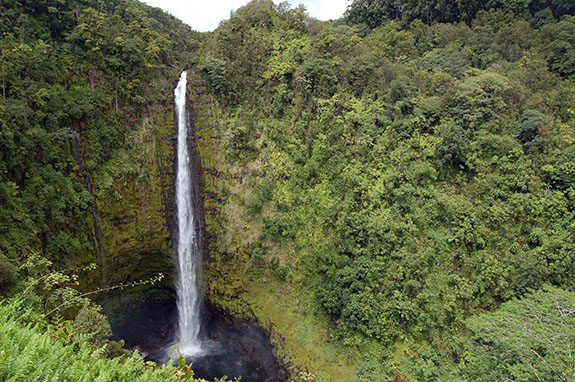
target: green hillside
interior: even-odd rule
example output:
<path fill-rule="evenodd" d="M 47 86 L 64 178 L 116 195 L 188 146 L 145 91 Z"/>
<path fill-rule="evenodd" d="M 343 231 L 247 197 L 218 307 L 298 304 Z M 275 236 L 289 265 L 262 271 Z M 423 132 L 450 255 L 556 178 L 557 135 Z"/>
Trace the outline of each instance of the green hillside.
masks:
<path fill-rule="evenodd" d="M 555 8 L 521 13 L 502 7 L 478 11 L 467 24 L 463 18 L 429 25 L 423 17 L 384 18 L 378 27 L 370 30 L 368 21 L 352 16 L 356 1 L 345 19 L 324 23 L 309 19 L 301 8 L 291 9 L 258 0 L 237 11 L 209 38 L 203 64 L 213 96 L 225 111 L 217 117 L 219 160 L 214 162 L 220 211 L 215 259 L 206 279 L 212 299 L 240 312 L 247 303 L 265 320 L 269 316 L 293 349 L 294 359 L 310 368 L 322 380 L 351 380 L 355 374 L 366 380 L 392 380 L 396 374 L 415 381 L 478 380 L 466 373 L 471 317 L 497 308 L 506 301 L 525 296 L 547 283 L 572 292 L 575 278 L 574 171 L 575 135 L 573 66 L 575 18 L 560 15 Z M 536 380 L 535 372 L 508 372 L 512 380 Z"/>
<path fill-rule="evenodd" d="M 207 254 L 204 262 L 207 299 L 237 317 L 256 318 L 271 334 L 280 358 L 292 367 L 294 381 L 571 381 L 575 366 L 567 349 L 574 347 L 575 235 L 575 6 L 572 1 L 551 0 L 491 1 L 354 0 L 342 19 L 324 22 L 311 18 L 304 8 L 255 0 L 234 12 L 215 32 L 200 34 L 155 8 L 130 0 L 24 1 L 0 1 L 0 77 L 0 296 L 20 296 L 30 283 L 53 271 L 66 278 L 57 283 L 35 283 L 31 303 L 40 315 L 50 312 L 71 294 L 157 277 L 160 272 L 167 277 L 130 289 L 128 302 L 172 299 L 174 274 L 169 227 L 173 218 L 173 88 L 182 68 L 189 68 L 195 132 L 202 163 Z M 77 303 L 44 320 L 74 320 L 82 305 Z M 118 303 L 111 294 L 106 312 L 113 321 Z M 45 265 L 30 268 L 30 259 Z"/>

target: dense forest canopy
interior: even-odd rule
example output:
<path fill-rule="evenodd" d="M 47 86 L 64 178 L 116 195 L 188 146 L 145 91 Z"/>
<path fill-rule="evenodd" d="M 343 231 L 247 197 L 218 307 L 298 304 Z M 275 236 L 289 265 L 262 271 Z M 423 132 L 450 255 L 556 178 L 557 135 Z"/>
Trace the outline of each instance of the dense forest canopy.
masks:
<path fill-rule="evenodd" d="M 529 300 L 532 292 L 551 284 L 572 294 L 575 273 L 573 164 L 575 116 L 572 107 L 574 100 L 573 2 L 495 2 L 371 1 L 355 0 L 343 19 L 320 24 L 298 9 L 281 8 L 267 1 L 255 1 L 237 11 L 210 38 L 204 66 L 212 92 L 231 113 L 222 126 L 228 168 L 242 179 L 229 181 L 226 209 L 243 211 L 242 219 L 250 221 L 242 239 L 231 235 L 223 256 L 245 262 L 245 253 L 251 254 L 250 266 L 268 267 L 270 273 L 299 289 L 314 291 L 314 309 L 329 317 L 332 337 L 378 360 L 377 366 L 367 362 L 363 380 L 377 380 L 381 366 L 390 378 L 394 372 L 408 376 L 408 380 L 473 380 L 479 366 L 485 372 L 502 365 L 480 363 L 468 346 L 468 334 L 482 331 L 467 319 L 516 298 Z M 534 380 L 541 369 L 526 371 L 529 360 L 518 356 L 506 372 L 515 380 Z M 237 216 L 227 215 L 229 225 L 239 227 Z M 228 278 L 232 266 L 221 274 Z"/>
<path fill-rule="evenodd" d="M 207 231 L 213 239 L 206 262 L 206 288 L 210 301 L 238 315 L 250 310 L 247 298 L 289 288 L 300 291 L 292 305 L 304 312 L 296 320 L 307 323 L 317 319 L 340 354 L 359 360 L 349 367 L 358 381 L 392 380 L 396 375 L 412 381 L 566 380 L 574 365 L 566 349 L 574 346 L 575 260 L 575 2 L 555 0 L 479 1 L 354 0 L 342 19 L 322 23 L 310 17 L 304 8 L 256 0 L 237 10 L 212 33 L 200 35 L 165 13 L 132 0 L 5 0 L 0 3 L 0 295 L 21 295 L 43 315 L 74 293 L 75 270 L 98 260 L 98 237 L 94 221 L 98 201 L 127 199 L 155 179 L 144 158 L 153 139 L 139 135 L 138 124 L 155 114 L 169 114 L 173 83 L 182 67 L 196 68 L 191 75 L 197 93 L 209 101 L 197 109 L 198 121 L 209 125 L 198 142 L 218 148 L 204 157 L 208 211 Z M 109 332 L 97 306 L 80 315 L 82 305 L 58 315 L 61 320 L 87 316 L 101 324 L 95 335 Z M 312 358 L 307 365 L 317 381 L 339 381 L 343 378 Z M 4 326 L 21 331 L 12 317 Z M 122 281 L 113 269 L 107 277 Z M 84 288 L 100 284 L 92 279 Z"/>
<path fill-rule="evenodd" d="M 2 128 L 0 140 L 0 268 L 7 272 L 4 280 L 12 280 L 8 259 L 15 260 L 32 251 L 38 251 L 58 263 L 65 263 L 95 247 L 89 210 L 93 197 L 85 186 L 85 174 L 92 178 L 93 188 L 92 193 L 101 196 L 110 190 L 112 179 L 119 176 L 138 175 L 136 151 L 129 127 L 157 97 L 150 86 L 151 76 L 165 68 L 184 66 L 189 60 L 189 55 L 198 45 L 197 36 L 180 22 L 156 8 L 145 7 L 136 1 L 14 1 L 1 2 L 0 74 L 1 78 L 0 121 Z M 74 150 L 79 151 L 82 163 L 74 155 Z M 87 169 L 82 175 L 78 166 Z"/>
<path fill-rule="evenodd" d="M 454 1 L 444 0 L 356 0 L 351 3 L 346 12 L 345 16 L 351 23 L 364 24 L 371 28 L 375 28 L 387 22 L 394 20 L 400 20 L 407 23 L 417 20 L 422 21 L 427 24 L 438 23 L 471 22 L 480 10 L 488 11 L 501 9 L 506 12 L 511 12 L 519 17 L 532 18 L 532 22 L 541 25 L 551 20 L 559 18 L 564 15 L 572 15 L 575 11 L 575 4 L 570 0 L 489 0 L 485 1 L 467 0 Z"/>

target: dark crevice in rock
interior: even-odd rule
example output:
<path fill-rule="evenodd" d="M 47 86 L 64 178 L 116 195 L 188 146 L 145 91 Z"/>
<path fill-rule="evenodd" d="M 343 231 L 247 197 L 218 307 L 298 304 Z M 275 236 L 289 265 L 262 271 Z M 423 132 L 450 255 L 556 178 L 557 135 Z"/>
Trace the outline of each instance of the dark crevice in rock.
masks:
<path fill-rule="evenodd" d="M 80 153 L 80 145 L 79 138 L 81 135 L 81 124 L 77 121 L 73 120 L 72 123 L 73 129 L 70 143 L 71 153 L 79 168 L 85 188 L 91 196 L 90 206 L 93 219 L 94 232 L 100 258 L 101 266 L 102 287 L 106 287 L 108 283 L 107 281 L 107 277 L 106 254 L 104 245 L 102 232 L 99 221 L 97 204 L 93 189 L 91 180 L 88 172 Z"/>

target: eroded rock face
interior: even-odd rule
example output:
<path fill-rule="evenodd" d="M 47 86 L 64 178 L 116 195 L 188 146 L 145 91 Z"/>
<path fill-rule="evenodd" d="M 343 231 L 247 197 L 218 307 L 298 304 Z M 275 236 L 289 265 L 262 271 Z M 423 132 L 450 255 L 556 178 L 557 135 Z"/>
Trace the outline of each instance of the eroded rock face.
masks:
<path fill-rule="evenodd" d="M 109 213 L 107 236 L 111 249 L 110 260 L 122 274 L 131 275 L 135 273 L 142 278 L 152 277 L 158 272 L 166 273 L 166 279 L 158 285 L 122 290 L 108 296 L 107 302 L 110 320 L 115 340 L 124 339 L 127 348 L 136 349 L 147 359 L 161 363 L 168 362 L 170 355 L 174 353 L 177 329 L 177 311 L 173 279 L 176 269 L 173 262 L 175 222 L 173 207 L 174 195 L 172 190 L 175 180 L 174 140 L 175 125 L 172 118 L 167 115 L 155 121 L 162 121 L 161 136 L 156 142 L 158 160 L 150 165 L 156 177 L 149 186 L 142 189 L 126 188 L 126 196 L 109 205 L 104 211 Z M 288 374 L 283 366 L 275 358 L 269 334 L 260 326 L 250 320 L 234 318 L 208 303 L 203 312 L 203 334 L 209 350 L 204 356 L 192 360 L 196 377 L 206 378 L 242 376 L 242 382 L 286 382 Z M 192 177 L 200 194 L 195 200 L 200 222 L 200 230 L 204 230 L 204 168 L 207 159 L 200 156 L 196 134 L 198 111 L 191 101 L 188 105 L 192 132 L 189 144 L 190 158 L 194 163 Z M 209 235 L 202 235 L 204 248 L 208 247 Z M 209 152 L 204 148 L 202 155 Z M 172 124 L 174 131 L 169 131 Z"/>
<path fill-rule="evenodd" d="M 136 306 L 148 305 L 154 302 L 170 302 L 174 296 L 174 264 L 172 244 L 172 236 L 174 216 L 174 187 L 175 177 L 172 164 L 174 160 L 174 143 L 172 138 L 174 133 L 173 107 L 162 105 L 152 105 L 137 124 L 132 138 L 141 150 L 138 155 L 139 177 L 129 172 L 119 178 L 109 182 L 107 191 L 97 201 L 99 218 L 102 235 L 102 246 L 105 250 L 105 269 L 101 267 L 86 279 L 87 289 L 101 288 L 157 278 L 159 274 L 163 274 L 163 279 L 153 285 L 126 289 L 98 296 L 98 302 L 103 305 L 113 327 L 123 326 L 125 312 Z M 105 271 L 104 278 L 98 275 Z M 101 279 L 107 280 L 104 286 Z M 165 97 L 172 97 L 169 92 Z"/>

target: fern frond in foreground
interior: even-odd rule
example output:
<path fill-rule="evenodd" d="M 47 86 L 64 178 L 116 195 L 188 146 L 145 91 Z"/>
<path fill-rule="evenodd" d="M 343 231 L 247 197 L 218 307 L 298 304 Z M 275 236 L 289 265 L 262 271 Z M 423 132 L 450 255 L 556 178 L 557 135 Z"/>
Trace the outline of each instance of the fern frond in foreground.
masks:
<path fill-rule="evenodd" d="M 0 305 L 0 369 L 0 381 L 7 381 L 119 381 L 163 381 L 176 380 L 175 370 L 171 368 L 147 369 L 144 361 L 136 354 L 128 358 L 106 359 L 101 350 L 94 349 L 85 343 L 81 344 L 65 345 L 37 327 L 31 324 L 24 324 L 16 318 L 22 314 L 16 307 L 3 301 Z"/>

